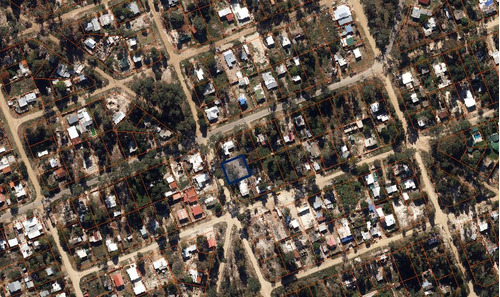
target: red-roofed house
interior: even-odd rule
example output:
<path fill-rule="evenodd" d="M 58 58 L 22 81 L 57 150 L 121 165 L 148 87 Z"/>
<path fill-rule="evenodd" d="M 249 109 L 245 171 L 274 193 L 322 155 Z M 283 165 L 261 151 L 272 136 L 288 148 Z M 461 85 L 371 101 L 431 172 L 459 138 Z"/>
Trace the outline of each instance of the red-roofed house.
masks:
<path fill-rule="evenodd" d="M 193 215 L 195 218 L 202 215 L 203 213 L 203 211 L 200 205 L 197 205 L 191 208 Z"/>
<path fill-rule="evenodd" d="M 65 178 L 67 173 L 66 172 L 64 169 L 64 168 L 61 167 L 55 171 L 55 174 L 57 179 L 61 179 Z"/>
<path fill-rule="evenodd" d="M 190 188 L 184 192 L 184 203 L 194 203 L 198 201 L 196 192 L 194 188 Z"/>
<path fill-rule="evenodd" d="M 226 20 L 229 22 L 233 22 L 234 20 L 234 15 L 231 13 L 230 13 L 226 15 Z"/>
<path fill-rule="evenodd" d="M 328 239 L 327 244 L 330 249 L 332 249 L 336 247 L 336 242 L 333 236 L 332 236 Z"/>
<path fill-rule="evenodd" d="M 121 288 L 124 284 L 123 278 L 121 274 L 122 273 L 118 273 L 118 274 L 113 275 L 113 280 L 116 288 Z"/>
<path fill-rule="evenodd" d="M 211 249 L 215 247 L 216 246 L 215 239 L 213 238 L 209 238 L 208 241 L 208 245 L 209 249 Z"/>

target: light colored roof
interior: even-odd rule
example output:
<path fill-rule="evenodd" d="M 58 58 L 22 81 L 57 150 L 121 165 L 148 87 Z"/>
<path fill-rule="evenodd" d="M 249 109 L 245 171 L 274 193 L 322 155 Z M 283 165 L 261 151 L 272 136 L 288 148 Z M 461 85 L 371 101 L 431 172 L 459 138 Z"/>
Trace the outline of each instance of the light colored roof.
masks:
<path fill-rule="evenodd" d="M 217 120 L 219 115 L 219 110 L 217 106 L 213 106 L 213 107 L 205 109 L 205 112 L 207 117 L 209 121 Z"/>
<path fill-rule="evenodd" d="M 71 126 L 71 127 L 67 129 L 68 133 L 70 137 L 70 139 L 74 139 L 79 137 L 79 134 L 76 128 L 76 126 Z"/>
<path fill-rule="evenodd" d="M 269 90 L 277 87 L 277 83 L 271 72 L 264 72 L 266 73 L 262 73 L 262 77 L 266 86 L 267 89 Z"/>
<path fill-rule="evenodd" d="M 218 14 L 220 18 L 222 18 L 231 13 L 232 13 L 230 8 L 228 7 L 227 7 L 223 9 L 218 11 Z"/>
<path fill-rule="evenodd" d="M 250 18 L 250 16 L 249 11 L 247 7 L 238 7 L 238 9 L 234 10 L 235 12 L 236 18 L 240 21 L 246 20 L 246 19 Z"/>
<path fill-rule="evenodd" d="M 134 282 L 134 281 L 139 279 L 139 275 L 136 267 L 134 266 L 131 267 L 126 270 L 126 271 L 131 281 Z"/>
<path fill-rule="evenodd" d="M 274 45 L 274 40 L 272 36 L 273 35 L 269 35 L 266 39 L 266 43 L 269 47 L 270 46 Z"/>
<path fill-rule="evenodd" d="M 139 295 L 145 292 L 146 290 L 144 284 L 143 285 L 142 281 L 140 281 L 136 283 L 133 289 L 135 295 Z"/>
<path fill-rule="evenodd" d="M 357 48 L 353 50 L 353 53 L 356 59 L 362 57 L 361 53 L 359 48 Z"/>
<path fill-rule="evenodd" d="M 402 76 L 402 83 L 406 85 L 407 84 L 413 82 L 413 79 L 412 74 L 409 70 L 408 72 L 405 72 Z"/>
<path fill-rule="evenodd" d="M 386 226 L 389 227 L 395 224 L 395 219 L 393 214 L 391 214 L 387 216 L 386 215 L 385 220 Z"/>
<path fill-rule="evenodd" d="M 248 184 L 246 180 L 244 180 L 239 183 L 239 188 L 240 192 L 243 197 L 247 196 L 249 193 Z"/>

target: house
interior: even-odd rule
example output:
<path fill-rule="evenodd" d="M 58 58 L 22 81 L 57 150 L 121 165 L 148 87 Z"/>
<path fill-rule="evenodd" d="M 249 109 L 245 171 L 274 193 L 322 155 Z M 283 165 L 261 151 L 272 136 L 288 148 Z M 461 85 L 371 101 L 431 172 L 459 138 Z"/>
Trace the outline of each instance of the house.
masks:
<path fill-rule="evenodd" d="M 374 137 L 369 137 L 371 138 L 368 138 L 364 140 L 365 148 L 371 148 L 376 146 L 378 142 L 377 141 Z"/>
<path fill-rule="evenodd" d="M 182 222 L 188 219 L 188 214 L 186 210 L 185 209 L 181 209 L 177 211 L 177 215 L 179 222 Z"/>
<path fill-rule="evenodd" d="M 242 7 L 238 5 L 233 8 L 233 10 L 234 12 L 238 21 L 240 22 L 244 22 L 250 19 L 250 15 L 249 11 L 247 7 Z"/>
<path fill-rule="evenodd" d="M 134 286 L 133 291 L 134 289 L 134 293 L 137 297 L 137 295 L 140 295 L 146 292 L 146 289 L 142 281 L 138 281 Z"/>
<path fill-rule="evenodd" d="M 231 8 L 227 7 L 223 9 L 218 11 L 219 18 L 221 18 L 222 19 L 227 17 L 227 15 L 232 14 Z"/>
<path fill-rule="evenodd" d="M 418 3 L 422 5 L 429 5 L 430 1 L 431 0 L 418 0 Z"/>
<path fill-rule="evenodd" d="M 79 134 L 77 130 L 76 126 L 71 126 L 71 127 L 67 129 L 67 131 L 71 140 L 75 139 L 79 137 Z"/>
<path fill-rule="evenodd" d="M 208 176 L 205 172 L 194 177 L 194 181 L 195 180 L 197 184 L 200 189 L 204 188 L 206 182 L 207 183 L 209 180 Z"/>
<path fill-rule="evenodd" d="M 478 224 L 479 230 L 480 232 L 484 232 L 488 230 L 489 226 L 488 228 L 488 222 L 485 220 L 478 220 Z"/>
<path fill-rule="evenodd" d="M 203 215 L 203 211 L 201 206 L 199 205 L 195 205 L 195 206 L 191 208 L 192 213 L 195 218 L 199 217 Z"/>
<path fill-rule="evenodd" d="M 85 28 L 84 28 L 86 32 L 95 32 L 100 30 L 101 28 L 97 17 L 95 17 L 85 25 Z"/>
<path fill-rule="evenodd" d="M 140 13 L 140 12 L 137 2 L 133 2 L 129 4 L 128 3 L 128 7 L 133 14 L 135 15 Z"/>
<path fill-rule="evenodd" d="M 196 245 L 192 245 L 187 247 L 182 251 L 182 254 L 185 259 L 189 259 L 192 255 L 193 254 L 197 251 L 197 249 Z"/>
<path fill-rule="evenodd" d="M 281 35 L 280 37 L 281 41 L 281 44 L 283 48 L 286 48 L 290 46 L 291 44 L 290 40 L 287 35 Z"/>
<path fill-rule="evenodd" d="M 346 65 L 347 67 L 347 61 L 339 54 L 335 54 L 334 56 L 334 60 L 338 63 L 341 68 L 345 67 Z"/>
<path fill-rule="evenodd" d="M 90 37 L 88 38 L 84 41 L 85 46 L 89 49 L 92 50 L 94 50 L 94 47 L 95 49 L 97 43 L 96 42 L 93 38 Z"/>
<path fill-rule="evenodd" d="M 334 16 L 335 22 L 336 20 L 340 26 L 341 24 L 341 26 L 349 23 L 353 21 L 352 15 L 350 9 L 347 5 L 339 5 L 334 11 Z"/>
<path fill-rule="evenodd" d="M 403 186 L 404 184 L 404 189 L 407 190 L 414 190 L 416 189 L 416 185 L 413 179 L 409 179 L 405 181 L 404 180 Z"/>
<path fill-rule="evenodd" d="M 199 81 L 202 81 L 204 78 L 204 72 L 202 68 L 198 68 L 200 69 L 196 69 L 195 72 L 196 75 Z"/>
<path fill-rule="evenodd" d="M 114 274 L 112 278 L 116 288 L 122 288 L 124 285 L 124 281 L 122 276 L 121 273 Z"/>
<path fill-rule="evenodd" d="M 20 281 L 16 281 L 9 283 L 7 286 L 10 293 L 11 294 L 13 294 L 21 290 L 21 285 Z"/>
<path fill-rule="evenodd" d="M 393 193 L 397 192 L 398 190 L 397 186 L 395 185 L 389 185 L 391 186 L 387 186 L 386 189 L 387 194 L 390 195 Z"/>
<path fill-rule="evenodd" d="M 219 114 L 219 110 L 217 106 L 213 106 L 213 107 L 205 109 L 205 111 L 207 118 L 209 121 L 210 122 L 216 122 L 218 118 Z"/>
<path fill-rule="evenodd" d="M 274 40 L 272 36 L 273 35 L 269 35 L 265 40 L 266 40 L 266 43 L 268 47 L 273 47 L 274 45 Z"/>
<path fill-rule="evenodd" d="M 276 72 L 278 76 L 282 76 L 282 75 L 286 74 L 287 70 L 286 66 L 284 65 L 286 64 L 281 64 L 276 67 Z"/>
<path fill-rule="evenodd" d="M 215 88 L 213 84 L 211 83 L 213 82 L 210 82 L 204 86 L 203 95 L 206 96 L 210 95 L 214 93 L 215 93 Z"/>
<path fill-rule="evenodd" d="M 21 72 L 21 75 L 24 76 L 28 75 L 30 72 L 29 67 L 26 60 L 22 60 L 18 65 Z"/>
<path fill-rule="evenodd" d="M 484 13 L 487 15 L 494 14 L 496 11 L 495 4 L 494 6 L 493 0 L 479 0 L 479 6 L 483 13 Z"/>
<path fill-rule="evenodd" d="M 433 65 L 434 72 L 436 76 L 441 76 L 445 74 L 447 70 L 446 64 L 443 62 L 438 63 Z"/>
<path fill-rule="evenodd" d="M 410 71 L 406 71 L 401 77 L 403 85 L 408 86 L 406 87 L 411 88 L 413 87 L 412 82 L 413 84 L 413 77 L 411 72 Z"/>
<path fill-rule="evenodd" d="M 67 176 L 67 172 L 65 171 L 63 167 L 61 167 L 57 169 L 54 173 L 56 177 L 57 180 L 61 180 L 65 178 Z"/>
<path fill-rule="evenodd" d="M 126 270 L 127 273 L 129 277 L 132 282 L 136 282 L 135 281 L 140 279 L 137 268 L 134 266 L 132 266 Z"/>
<path fill-rule="evenodd" d="M 166 260 L 163 257 L 153 262 L 153 266 L 155 270 L 159 271 L 166 270 L 168 267 Z"/>
<path fill-rule="evenodd" d="M 467 90 L 465 93 L 464 102 L 468 110 L 472 110 L 475 109 L 476 106 L 476 102 L 470 90 Z"/>
<path fill-rule="evenodd" d="M 391 215 L 385 216 L 384 221 L 386 227 L 390 227 L 394 225 L 395 223 L 395 219 L 393 214 L 389 214 Z"/>
<path fill-rule="evenodd" d="M 193 170 L 195 173 L 201 171 L 203 168 L 203 160 L 200 154 L 201 153 L 195 153 L 197 154 L 190 155 L 188 161 L 192 166 Z"/>
<path fill-rule="evenodd" d="M 43 228 L 36 217 L 31 217 L 23 222 L 22 224 L 24 228 L 24 232 L 28 238 L 30 240 L 35 238 L 39 236 L 43 233 Z"/>
<path fill-rule="evenodd" d="M 197 284 L 199 284 L 201 282 L 202 276 L 197 270 L 191 269 L 190 268 L 189 272 L 191 276 L 193 282 Z"/>
<path fill-rule="evenodd" d="M 111 24 L 111 23 L 114 19 L 113 15 L 108 13 L 101 16 L 100 16 L 99 20 L 102 26 L 107 26 Z"/>
<path fill-rule="evenodd" d="M 88 255 L 86 249 L 78 249 L 80 250 L 76 250 L 76 253 L 80 260 L 86 259 Z"/>
<path fill-rule="evenodd" d="M 115 125 L 116 125 L 122 121 L 125 117 L 125 115 L 122 111 L 118 111 L 113 117 L 113 121 Z"/>
<path fill-rule="evenodd" d="M 118 251 L 118 247 L 117 244 L 110 239 L 107 239 L 106 242 L 106 246 L 108 250 L 108 252 L 113 252 Z"/>
<path fill-rule="evenodd" d="M 224 52 L 223 51 L 223 56 L 226 62 L 227 66 L 231 69 L 236 62 L 236 60 L 232 50 L 228 50 Z"/>
<path fill-rule="evenodd" d="M 239 188 L 241 196 L 244 197 L 248 195 L 249 194 L 249 190 L 247 181 L 245 180 L 243 180 L 239 182 Z"/>
<path fill-rule="evenodd" d="M 271 72 L 266 72 L 262 74 L 262 78 L 267 89 L 269 90 L 273 89 L 277 87 L 277 83 L 274 77 Z"/>
<path fill-rule="evenodd" d="M 222 144 L 222 148 L 226 156 L 229 156 L 232 151 L 235 147 L 234 143 L 231 139 L 231 141 L 228 141 Z"/>
<path fill-rule="evenodd" d="M 356 60 L 357 60 L 361 59 L 362 55 L 360 49 L 361 48 L 356 48 L 352 51 L 354 55 Z"/>

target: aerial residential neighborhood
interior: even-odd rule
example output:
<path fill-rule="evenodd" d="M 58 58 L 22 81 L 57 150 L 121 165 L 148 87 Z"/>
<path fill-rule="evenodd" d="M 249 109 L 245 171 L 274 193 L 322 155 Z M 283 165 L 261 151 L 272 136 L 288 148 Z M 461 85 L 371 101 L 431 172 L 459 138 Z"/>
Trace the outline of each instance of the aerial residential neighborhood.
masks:
<path fill-rule="evenodd" d="M 0 259 L 0 296 L 80 297 L 119 296 L 247 296 L 278 297 L 347 296 L 458 296 L 487 297 L 499 295 L 499 1 L 431 0 L 301 0 L 145 0 L 45 1 L 0 0 Z"/>

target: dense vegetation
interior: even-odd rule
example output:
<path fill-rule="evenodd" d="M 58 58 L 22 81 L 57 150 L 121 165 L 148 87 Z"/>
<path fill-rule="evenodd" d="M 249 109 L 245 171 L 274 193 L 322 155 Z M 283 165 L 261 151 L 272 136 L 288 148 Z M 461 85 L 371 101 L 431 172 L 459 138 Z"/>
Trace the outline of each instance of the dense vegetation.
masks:
<path fill-rule="evenodd" d="M 383 53 L 386 51 L 389 44 L 389 39 L 391 32 L 395 27 L 396 21 L 400 13 L 398 5 L 399 1 L 395 0 L 386 0 L 388 1 L 378 0 L 371 1 L 363 0 L 360 2 L 363 4 L 365 13 L 368 20 L 368 24 L 370 28 L 370 33 L 374 36 L 377 46 Z"/>
<path fill-rule="evenodd" d="M 144 106 L 149 110 L 154 110 L 154 114 L 161 121 L 184 137 L 189 138 L 195 135 L 195 123 L 189 111 L 186 97 L 180 85 L 178 84 L 167 83 L 162 81 L 156 81 L 151 77 L 140 79 L 134 81 L 131 86 L 134 91 L 140 99 L 139 103 Z"/>

